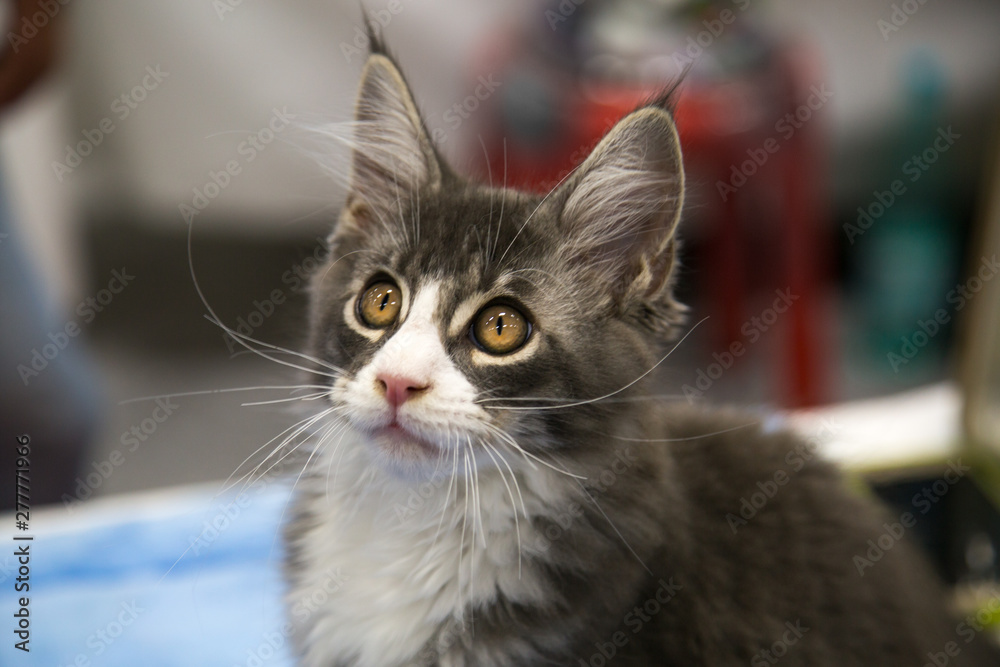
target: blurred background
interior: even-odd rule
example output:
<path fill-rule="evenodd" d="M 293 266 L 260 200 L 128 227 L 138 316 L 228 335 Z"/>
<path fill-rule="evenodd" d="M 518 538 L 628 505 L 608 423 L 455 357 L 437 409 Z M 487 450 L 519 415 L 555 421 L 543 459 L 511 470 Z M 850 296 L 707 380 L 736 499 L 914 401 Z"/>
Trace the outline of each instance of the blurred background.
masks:
<path fill-rule="evenodd" d="M 827 441 L 832 455 L 866 474 L 903 507 L 961 451 L 977 462 L 977 476 L 935 507 L 938 518 L 921 524 L 947 577 L 988 576 L 996 568 L 993 454 L 1000 454 L 998 415 L 997 251 L 1000 4 L 987 0 L 853 0 L 835 3 L 812 0 L 517 0 L 372 0 L 364 4 L 407 74 L 434 140 L 456 168 L 483 180 L 543 190 L 564 176 L 620 116 L 683 75 L 676 110 L 689 174 L 680 293 L 698 327 L 673 357 L 662 390 L 684 400 L 742 404 L 789 411 L 798 427 Z M 0 411 L 5 449 L 16 434 L 29 433 L 38 453 L 38 497 L 71 508 L 122 492 L 222 480 L 292 421 L 283 404 L 242 406 L 285 396 L 287 392 L 213 390 L 288 384 L 289 370 L 250 354 L 207 319 L 193 280 L 225 324 L 269 343 L 295 349 L 303 338 L 304 279 L 319 260 L 345 191 L 318 163 L 347 172 L 342 147 L 318 145 L 308 127 L 348 120 L 367 45 L 356 1 L 179 0 L 151 5 L 112 0 L 7 3 L 7 50 L 0 82 L 13 92 L 0 99 L 0 187 L 4 193 L 0 241 Z"/>

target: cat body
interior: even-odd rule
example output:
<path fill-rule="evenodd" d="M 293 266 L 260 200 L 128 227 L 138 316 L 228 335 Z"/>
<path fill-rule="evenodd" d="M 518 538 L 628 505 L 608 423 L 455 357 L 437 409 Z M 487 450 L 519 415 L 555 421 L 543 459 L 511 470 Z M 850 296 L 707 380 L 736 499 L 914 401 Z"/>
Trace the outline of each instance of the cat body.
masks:
<path fill-rule="evenodd" d="M 401 73 L 376 41 L 362 78 L 355 118 L 351 191 L 331 243 L 331 256 L 312 284 L 311 343 L 315 381 L 329 387 L 329 407 L 296 490 L 294 517 L 286 528 L 288 600 L 301 665 L 312 667 L 604 665 L 861 665 L 920 665 L 960 637 L 945 610 L 944 594 L 902 537 L 871 568 L 856 563 L 894 520 L 846 490 L 839 474 L 789 433 L 763 430 L 756 416 L 702 410 L 656 398 L 653 371 L 664 361 L 684 311 L 671 297 L 683 181 L 679 141 L 664 97 L 632 113 L 611 130 L 581 167 L 545 198 L 467 181 L 453 174 L 433 148 Z M 975 665 L 986 641 L 978 638 L 948 664 Z M 771 483 L 767 503 L 744 519 L 742 502 Z"/>

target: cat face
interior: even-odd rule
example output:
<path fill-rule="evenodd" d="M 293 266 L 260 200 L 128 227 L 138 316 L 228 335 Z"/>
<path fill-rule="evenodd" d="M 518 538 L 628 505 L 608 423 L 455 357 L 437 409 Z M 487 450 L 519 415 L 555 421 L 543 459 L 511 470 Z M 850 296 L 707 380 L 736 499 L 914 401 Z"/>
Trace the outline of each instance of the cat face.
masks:
<path fill-rule="evenodd" d="M 385 54 L 373 53 L 364 69 L 356 110 L 351 184 L 347 203 L 331 241 L 330 261 L 318 272 L 312 287 L 312 353 L 326 364 L 317 378 L 331 385 L 330 398 L 343 419 L 359 432 L 375 463 L 400 475 L 420 476 L 472 466 L 520 465 L 564 451 L 622 411 L 625 404 L 594 400 L 624 391 L 656 362 L 658 345 L 678 320 L 681 308 L 670 298 L 675 228 L 681 205 L 683 181 L 677 137 L 669 114 L 655 106 L 639 109 L 618 124 L 577 171 L 544 198 L 473 183 L 456 177 L 436 154 L 399 70 Z"/>

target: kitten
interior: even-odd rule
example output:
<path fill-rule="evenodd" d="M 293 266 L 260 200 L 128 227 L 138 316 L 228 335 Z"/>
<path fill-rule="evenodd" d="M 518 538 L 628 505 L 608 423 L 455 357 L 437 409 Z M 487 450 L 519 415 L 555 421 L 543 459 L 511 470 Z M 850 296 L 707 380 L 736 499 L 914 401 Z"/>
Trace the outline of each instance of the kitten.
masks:
<path fill-rule="evenodd" d="M 286 532 L 289 613 L 301 665 L 315 667 L 602 665 L 922 665 L 941 654 L 953 665 L 985 664 L 986 638 L 966 643 L 947 614 L 944 594 L 903 538 L 860 574 L 856 561 L 895 521 L 851 492 L 831 464 L 792 455 L 804 445 L 786 432 L 766 432 L 747 415 L 682 408 L 651 397 L 651 376 L 682 321 L 683 309 L 671 296 L 684 187 L 681 153 L 667 95 L 621 119 L 577 170 L 545 197 L 471 183 L 455 175 L 437 154 L 397 65 L 377 42 L 363 70 L 356 110 L 349 197 L 331 241 L 331 257 L 312 282 L 311 343 L 316 382 L 329 387 L 329 415 L 296 489 L 295 515 Z M 787 478 L 752 519 L 735 523 L 742 501 L 782 470 Z"/>

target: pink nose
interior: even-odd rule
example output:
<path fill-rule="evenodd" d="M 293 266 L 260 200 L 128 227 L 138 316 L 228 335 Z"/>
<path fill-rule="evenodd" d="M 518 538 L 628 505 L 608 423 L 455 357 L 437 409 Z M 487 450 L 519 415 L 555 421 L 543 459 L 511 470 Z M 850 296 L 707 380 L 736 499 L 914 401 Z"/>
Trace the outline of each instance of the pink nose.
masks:
<path fill-rule="evenodd" d="M 403 377 L 386 374 L 379 374 L 376 379 L 376 383 L 385 393 L 386 399 L 393 408 L 397 408 L 405 402 L 417 394 L 429 388 L 427 384 L 410 378 Z"/>

